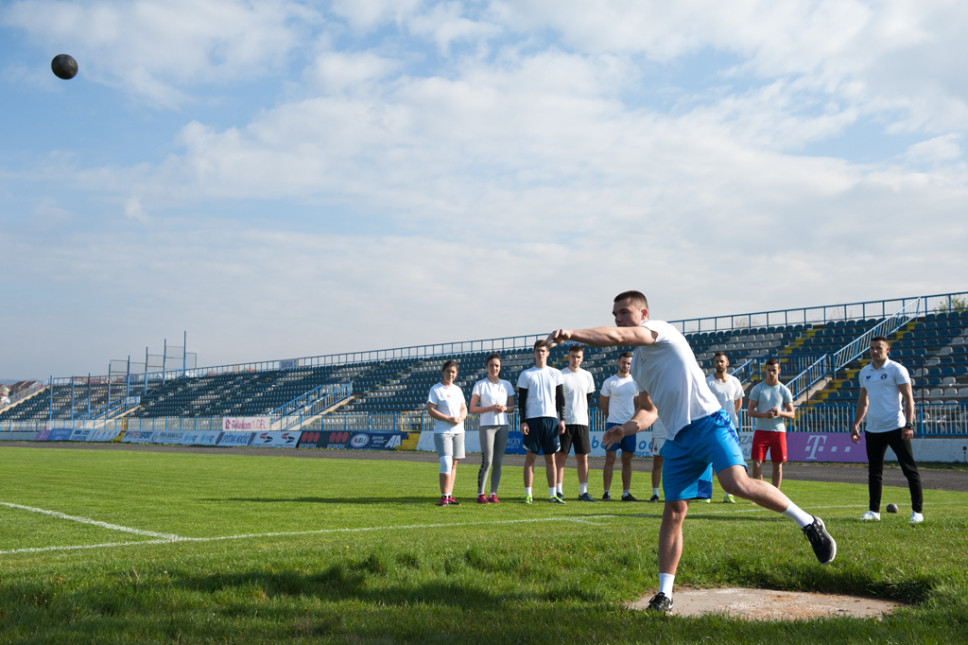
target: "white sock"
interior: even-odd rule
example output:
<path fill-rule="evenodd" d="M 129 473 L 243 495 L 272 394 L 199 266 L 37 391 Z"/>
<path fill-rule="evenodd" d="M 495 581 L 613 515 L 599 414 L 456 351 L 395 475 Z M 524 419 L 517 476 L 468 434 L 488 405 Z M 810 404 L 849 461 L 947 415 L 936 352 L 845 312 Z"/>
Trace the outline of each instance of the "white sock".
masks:
<path fill-rule="evenodd" d="M 588 486 L 587 482 L 585 483 L 580 483 L 580 494 L 587 494 L 588 490 Z"/>
<path fill-rule="evenodd" d="M 556 492 L 559 494 L 563 494 L 563 489 L 562 484 L 557 484 L 556 488 Z"/>
<path fill-rule="evenodd" d="M 676 574 L 671 574 L 659 573 L 659 592 L 664 594 L 671 599 L 675 575 Z"/>
<path fill-rule="evenodd" d="M 659 490 L 658 488 L 654 488 L 652 489 L 654 497 L 655 496 L 658 496 L 659 492 Z"/>
<path fill-rule="evenodd" d="M 604 495 L 608 495 L 609 493 L 609 489 L 604 489 L 603 494 Z"/>
<path fill-rule="evenodd" d="M 628 496 L 630 493 L 630 489 L 624 489 L 623 492 L 623 496 Z"/>
<path fill-rule="evenodd" d="M 531 496 L 532 494 L 532 488 L 530 487 L 525 487 L 525 495 L 527 496 Z"/>
<path fill-rule="evenodd" d="M 551 497 L 555 497 L 557 492 L 556 487 L 549 487 L 549 496 Z"/>
<path fill-rule="evenodd" d="M 794 520 L 800 528 L 802 528 L 813 523 L 814 517 L 801 509 L 792 502 L 791 502 L 787 509 L 782 512 L 784 515 Z"/>

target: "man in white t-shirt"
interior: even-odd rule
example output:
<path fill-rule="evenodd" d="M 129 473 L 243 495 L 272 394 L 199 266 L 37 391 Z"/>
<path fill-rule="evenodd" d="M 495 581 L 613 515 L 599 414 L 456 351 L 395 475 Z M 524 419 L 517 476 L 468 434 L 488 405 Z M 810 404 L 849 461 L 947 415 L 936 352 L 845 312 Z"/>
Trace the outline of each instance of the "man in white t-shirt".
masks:
<path fill-rule="evenodd" d="M 612 311 L 616 326 L 575 330 L 557 329 L 549 334 L 548 342 L 554 344 L 569 340 L 599 347 L 635 347 L 631 373 L 640 389 L 634 416 L 625 425 L 613 427 L 604 434 L 603 443 L 610 445 L 653 424 L 660 416 L 669 436 L 662 449 L 665 502 L 659 537 L 659 591 L 649 602 L 649 610 L 664 612 L 672 611 L 672 589 L 683 546 L 682 525 L 688 510 L 689 500 L 711 496 L 713 466 L 724 490 L 788 517 L 800 526 L 821 565 L 831 563 L 836 555 L 836 545 L 821 520 L 803 511 L 783 493 L 768 483 L 748 478 L 738 437 L 730 419 L 706 385 L 705 378 L 686 339 L 676 328 L 666 322 L 650 320 L 647 299 L 640 291 L 626 291 L 615 297 Z"/>
<path fill-rule="evenodd" d="M 752 388 L 749 397 L 748 415 L 753 418 L 754 433 L 751 451 L 752 475 L 753 479 L 762 479 L 762 466 L 768 451 L 772 462 L 771 482 L 775 487 L 780 488 L 782 480 L 782 468 L 787 458 L 786 429 L 784 419 L 793 419 L 795 416 L 792 393 L 785 385 L 779 382 L 780 368 L 778 358 L 769 358 L 765 364 L 765 380 L 758 383 Z"/>
<path fill-rule="evenodd" d="M 716 351 L 713 359 L 714 373 L 707 377 L 707 384 L 714 395 L 719 401 L 724 410 L 729 414 L 736 430 L 741 431 L 739 416 L 744 394 L 744 390 L 739 380 L 733 375 L 727 372 L 730 363 L 725 351 Z M 724 493 L 724 503 L 736 503 L 732 495 Z"/>
<path fill-rule="evenodd" d="M 912 505 L 911 523 L 923 522 L 923 496 L 918 468 L 914 460 L 911 442 L 913 436 L 914 402 L 911 380 L 906 367 L 889 359 L 889 343 L 885 337 L 878 336 L 871 339 L 870 344 L 871 363 L 862 368 L 859 375 L 860 393 L 855 410 L 851 438 L 854 443 L 860 442 L 860 425 L 867 414 L 866 439 L 866 449 L 869 465 L 869 509 L 861 518 L 865 520 L 880 520 L 879 508 L 881 499 L 883 463 L 887 447 L 892 449 L 908 482 Z"/>
<path fill-rule="evenodd" d="M 534 346 L 535 366 L 521 372 L 517 383 L 523 445 L 526 451 L 524 469 L 525 503 L 532 504 L 532 489 L 534 474 L 534 464 L 539 453 L 544 454 L 550 502 L 564 505 L 564 500 L 557 497 L 555 453 L 560 450 L 560 435 L 565 433 L 563 384 L 560 370 L 547 365 L 549 346 L 545 340 L 537 340 Z"/>
<path fill-rule="evenodd" d="M 565 403 L 564 410 L 565 433 L 560 436 L 560 451 L 556 453 L 557 479 L 556 485 L 557 497 L 563 500 L 563 482 L 564 470 L 570 448 L 574 447 L 580 490 L 578 500 L 588 502 L 597 501 L 588 494 L 588 455 L 591 449 L 589 433 L 589 416 L 588 411 L 591 397 L 595 392 L 594 380 L 591 373 L 581 368 L 584 356 L 584 349 L 579 345 L 572 345 L 568 351 L 568 366 L 561 370 Z"/>
<path fill-rule="evenodd" d="M 617 373 L 609 377 L 602 385 L 600 396 L 600 406 L 606 419 L 606 430 L 626 423 L 635 414 L 635 400 L 640 392 L 634 380 L 630 375 L 632 353 L 627 351 L 621 354 L 617 362 Z M 610 488 L 617 451 L 621 449 L 622 476 L 623 492 L 620 500 L 627 502 L 639 501 L 630 493 L 633 460 L 636 442 L 635 434 L 625 437 L 619 442 L 607 448 L 603 469 L 603 491 L 602 501 L 611 501 Z"/>

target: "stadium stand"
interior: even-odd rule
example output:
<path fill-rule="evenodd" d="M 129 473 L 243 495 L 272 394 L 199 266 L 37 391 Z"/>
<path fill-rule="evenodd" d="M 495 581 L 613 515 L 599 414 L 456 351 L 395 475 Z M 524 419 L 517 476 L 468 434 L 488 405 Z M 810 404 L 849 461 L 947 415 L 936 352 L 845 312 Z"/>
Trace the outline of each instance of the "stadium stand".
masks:
<path fill-rule="evenodd" d="M 100 377 L 53 379 L 47 384 L 32 384 L 30 394 L 13 400 L 0 413 L 0 430 L 6 423 L 32 420 L 129 418 L 133 419 L 190 418 L 273 415 L 309 404 L 306 395 L 321 388 L 352 384 L 352 397 L 331 406 L 344 414 L 419 413 L 425 409 L 427 392 L 439 379 L 439 369 L 446 358 L 458 359 L 460 371 L 457 382 L 469 398 L 472 385 L 485 375 L 484 363 L 491 349 L 439 353 L 315 364 L 312 359 L 299 359 L 281 367 L 278 361 L 265 370 L 242 366 L 136 377 L 121 381 Z M 894 313 L 882 305 L 883 314 L 871 317 L 862 308 L 862 315 L 827 320 L 763 325 L 743 324 L 724 329 L 685 331 L 703 370 L 711 373 L 713 352 L 721 350 L 728 352 L 732 366 L 747 389 L 760 378 L 760 364 L 773 355 L 780 358 L 784 383 L 853 343 L 862 345 L 871 331 Z M 919 303 L 918 310 L 889 334 L 893 358 L 907 366 L 913 376 L 916 400 L 922 405 L 947 405 L 944 417 L 968 418 L 968 310 L 936 308 L 928 313 Z M 855 376 L 868 357 L 863 353 L 836 369 L 827 367 L 815 386 L 803 389 L 798 416 L 808 417 L 826 406 L 851 407 L 859 395 Z M 498 351 L 503 357 L 502 377 L 515 385 L 520 372 L 533 364 L 531 345 L 536 337 L 520 337 L 515 347 Z M 613 372 L 620 350 L 588 347 L 583 367 L 592 373 L 598 386 Z M 560 368 L 567 364 L 566 347 L 556 347 L 548 363 Z M 752 324 L 753 314 L 731 318 Z"/>

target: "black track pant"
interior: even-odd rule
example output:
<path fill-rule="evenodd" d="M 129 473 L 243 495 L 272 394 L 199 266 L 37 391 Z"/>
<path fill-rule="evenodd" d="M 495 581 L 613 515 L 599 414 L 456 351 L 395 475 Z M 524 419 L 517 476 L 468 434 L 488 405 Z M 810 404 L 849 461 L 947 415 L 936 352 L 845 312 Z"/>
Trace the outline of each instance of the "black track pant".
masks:
<path fill-rule="evenodd" d="M 866 451 L 869 464 L 869 509 L 875 512 L 879 512 L 881 500 L 883 464 L 887 447 L 891 448 L 897 457 L 903 473 L 908 481 L 910 491 L 912 511 L 922 513 L 923 496 L 919 472 L 914 460 L 910 440 L 902 439 L 902 428 L 892 431 L 880 433 L 865 432 Z"/>

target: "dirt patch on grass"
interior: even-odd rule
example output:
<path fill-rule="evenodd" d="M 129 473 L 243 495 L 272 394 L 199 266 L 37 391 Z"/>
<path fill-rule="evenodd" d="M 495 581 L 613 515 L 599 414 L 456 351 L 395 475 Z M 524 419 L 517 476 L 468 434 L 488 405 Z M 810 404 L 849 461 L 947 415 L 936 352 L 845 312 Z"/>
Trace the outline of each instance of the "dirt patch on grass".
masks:
<path fill-rule="evenodd" d="M 671 614 L 685 616 L 701 616 L 707 614 L 724 614 L 740 619 L 767 621 L 790 621 L 839 616 L 880 619 L 905 604 L 897 602 L 854 596 L 741 588 L 723 588 L 719 589 L 677 589 L 673 596 L 674 606 Z M 635 609 L 647 609 L 651 593 L 628 605 Z"/>

